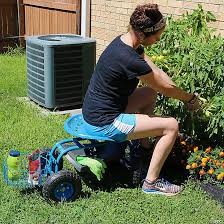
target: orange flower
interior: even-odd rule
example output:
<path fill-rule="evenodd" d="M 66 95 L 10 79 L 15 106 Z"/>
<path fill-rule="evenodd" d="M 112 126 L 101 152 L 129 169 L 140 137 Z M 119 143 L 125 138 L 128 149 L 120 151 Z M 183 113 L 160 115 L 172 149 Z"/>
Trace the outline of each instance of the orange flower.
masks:
<path fill-rule="evenodd" d="M 206 148 L 205 153 L 210 153 L 211 151 L 211 147 L 209 146 L 210 147 Z"/>
<path fill-rule="evenodd" d="M 208 170 L 208 172 L 211 176 L 214 172 L 214 169 L 212 168 Z"/>
<path fill-rule="evenodd" d="M 224 156 L 224 152 L 221 152 L 220 151 L 219 156 L 223 158 Z"/>
<path fill-rule="evenodd" d="M 191 167 L 192 166 L 188 165 L 187 164 L 186 169 L 190 169 Z"/>
<path fill-rule="evenodd" d="M 199 172 L 200 176 L 205 175 L 206 174 L 204 170 L 200 170 Z"/>
<path fill-rule="evenodd" d="M 186 142 L 185 141 L 181 141 L 180 144 L 185 145 L 186 145 Z"/>
<path fill-rule="evenodd" d="M 224 177 L 224 172 L 221 173 L 216 176 L 217 180 L 222 181 Z"/>
<path fill-rule="evenodd" d="M 191 167 L 192 169 L 196 169 L 198 167 L 197 163 L 192 163 Z"/>
<path fill-rule="evenodd" d="M 195 146 L 193 149 L 194 152 L 197 152 L 198 150 L 198 146 Z"/>
<path fill-rule="evenodd" d="M 201 159 L 202 163 L 207 163 L 209 159 L 204 157 L 204 158 Z"/>
<path fill-rule="evenodd" d="M 204 162 L 202 163 L 201 164 L 202 167 L 206 167 L 207 164 Z"/>

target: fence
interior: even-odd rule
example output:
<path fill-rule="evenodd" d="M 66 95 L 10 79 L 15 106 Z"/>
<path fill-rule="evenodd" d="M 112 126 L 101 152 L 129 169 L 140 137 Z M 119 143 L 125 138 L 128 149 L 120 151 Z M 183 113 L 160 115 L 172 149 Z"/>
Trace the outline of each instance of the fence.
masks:
<path fill-rule="evenodd" d="M 24 37 L 31 35 L 51 34 L 58 33 L 69 33 L 80 34 L 80 0 L 1 0 L 0 5 L 0 13 L 1 23 L 0 30 L 2 38 L 2 46 L 6 45 L 8 40 L 13 37 L 18 36 L 20 41 L 21 45 L 24 45 Z"/>
<path fill-rule="evenodd" d="M 17 5 L 16 0 L 1 0 L 0 5 L 0 52 L 3 52 L 7 50 L 5 47 L 6 46 L 13 46 L 18 41 L 14 37 L 18 35 L 17 16 Z"/>

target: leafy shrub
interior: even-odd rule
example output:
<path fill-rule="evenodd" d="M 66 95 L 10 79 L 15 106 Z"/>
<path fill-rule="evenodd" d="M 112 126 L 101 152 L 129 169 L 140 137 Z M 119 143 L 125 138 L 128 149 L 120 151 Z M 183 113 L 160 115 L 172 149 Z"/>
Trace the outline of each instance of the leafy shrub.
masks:
<path fill-rule="evenodd" d="M 180 124 L 181 131 L 195 138 L 207 141 L 209 139 L 217 145 L 223 145 L 222 140 L 224 137 L 224 54 L 224 38 L 213 35 L 213 30 L 208 27 L 207 23 L 215 20 L 214 15 L 209 12 L 205 12 L 199 4 L 198 9 L 194 10 L 192 14 L 184 14 L 181 19 L 175 20 L 171 17 L 168 18 L 168 24 L 167 28 L 163 34 L 159 43 L 155 45 L 152 49 L 147 49 L 146 52 L 157 65 L 172 77 L 173 81 L 180 87 L 189 92 L 198 92 L 202 98 L 205 98 L 203 110 L 199 113 L 193 115 L 185 109 L 183 103 L 175 99 L 164 98 L 158 102 L 157 113 L 161 113 L 164 115 L 169 115 L 177 118 Z"/>

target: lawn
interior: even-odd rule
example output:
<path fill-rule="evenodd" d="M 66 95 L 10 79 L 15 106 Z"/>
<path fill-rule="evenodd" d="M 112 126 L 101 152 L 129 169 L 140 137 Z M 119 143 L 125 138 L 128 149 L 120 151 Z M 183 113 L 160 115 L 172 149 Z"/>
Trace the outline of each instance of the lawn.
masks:
<path fill-rule="evenodd" d="M 51 204 L 46 202 L 41 196 L 39 192 L 27 193 L 25 194 L 10 188 L 4 184 L 1 169 L 0 188 L 0 223 L 4 224 L 19 223 L 33 224 L 40 223 L 42 224 L 47 223 L 63 224 L 76 223 L 139 223 L 168 224 L 177 223 L 181 224 L 190 223 L 201 224 L 224 223 L 224 211 L 220 204 L 213 200 L 194 183 L 188 180 L 184 184 L 184 190 L 180 195 L 170 198 L 162 196 L 142 194 L 141 189 L 127 189 L 119 188 L 110 193 L 101 191 L 95 192 L 84 186 L 82 196 L 74 202 L 70 203 Z M 35 108 L 17 99 L 21 97 L 27 96 L 25 55 L 18 55 L 14 56 L 0 55 L 0 118 L 1 122 L 0 137 L 0 148 L 2 153 L 0 157 L 0 163 L 11 148 L 29 152 L 40 147 L 53 146 L 55 142 L 69 136 L 63 129 L 63 123 L 68 115 L 51 115 L 47 116 L 42 114 Z"/>

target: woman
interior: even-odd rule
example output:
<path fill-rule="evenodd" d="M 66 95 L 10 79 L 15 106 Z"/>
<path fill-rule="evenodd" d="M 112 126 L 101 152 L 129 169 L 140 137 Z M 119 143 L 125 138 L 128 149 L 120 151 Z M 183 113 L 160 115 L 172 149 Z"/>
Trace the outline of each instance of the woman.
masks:
<path fill-rule="evenodd" d="M 148 193 L 154 193 L 166 195 L 175 195 L 181 191 L 181 187 L 170 183 L 159 177 L 162 167 L 173 146 L 178 133 L 178 123 L 173 117 L 159 117 L 153 116 L 153 111 L 158 92 L 166 96 L 178 99 L 184 102 L 189 109 L 196 110 L 199 108 L 199 101 L 197 95 L 183 91 L 175 85 L 168 75 L 157 67 L 144 52 L 144 47 L 150 46 L 160 40 L 160 37 L 166 26 L 166 21 L 159 10 L 157 4 L 146 4 L 137 6 L 130 18 L 130 31 L 114 39 L 105 50 L 99 59 L 92 77 L 84 100 L 83 109 L 83 115 L 87 131 L 92 134 L 108 137 L 118 141 L 124 141 L 128 139 L 141 139 L 141 144 L 142 148 L 149 148 L 148 136 L 159 137 L 154 149 L 147 175 L 142 187 L 143 192 Z M 140 79 L 148 87 L 136 88 Z"/>

